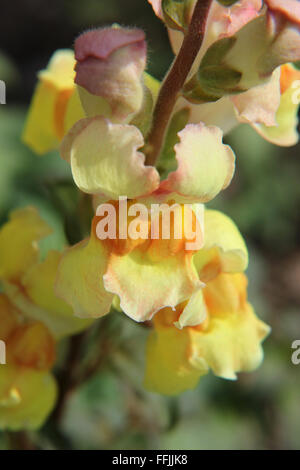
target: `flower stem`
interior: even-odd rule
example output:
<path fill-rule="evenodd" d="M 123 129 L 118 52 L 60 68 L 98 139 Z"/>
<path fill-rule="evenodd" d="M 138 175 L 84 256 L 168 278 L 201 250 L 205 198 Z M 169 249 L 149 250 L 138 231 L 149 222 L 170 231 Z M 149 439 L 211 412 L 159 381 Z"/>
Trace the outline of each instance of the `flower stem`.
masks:
<path fill-rule="evenodd" d="M 147 165 L 155 165 L 157 159 L 160 153 L 171 114 L 177 99 L 178 95 L 184 84 L 187 78 L 191 68 L 196 58 L 203 41 L 204 37 L 207 19 L 212 0 L 198 0 L 195 7 L 188 31 L 184 39 L 180 50 L 162 84 L 154 111 L 152 129 L 149 134 L 145 151 Z"/>

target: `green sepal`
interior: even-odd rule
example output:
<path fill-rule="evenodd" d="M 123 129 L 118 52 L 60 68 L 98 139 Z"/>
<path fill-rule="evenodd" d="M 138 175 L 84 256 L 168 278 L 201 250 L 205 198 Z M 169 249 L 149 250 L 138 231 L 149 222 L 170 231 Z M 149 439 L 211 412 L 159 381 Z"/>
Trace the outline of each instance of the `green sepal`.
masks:
<path fill-rule="evenodd" d="M 240 0 L 217 0 L 218 2 L 219 3 L 224 6 L 229 7 L 238 2 Z"/>
<path fill-rule="evenodd" d="M 190 111 L 189 108 L 183 108 L 175 113 L 172 118 L 169 126 L 167 132 L 162 151 L 159 158 L 157 168 L 162 178 L 166 178 L 171 171 L 175 170 L 177 166 L 177 162 L 175 157 L 175 153 L 174 146 L 179 142 L 179 138 L 177 134 L 186 126 L 189 120 Z"/>
<path fill-rule="evenodd" d="M 203 103 L 216 101 L 226 94 L 231 94 L 245 91 L 239 88 L 239 84 L 242 77 L 242 73 L 234 69 L 227 66 L 224 59 L 234 45 L 236 41 L 235 37 L 221 39 L 212 45 L 207 51 L 201 62 L 200 66 L 197 72 L 184 87 L 183 92 L 183 96 L 188 100 L 194 103 Z"/>
<path fill-rule="evenodd" d="M 187 30 L 190 20 L 195 2 L 195 0 L 162 0 L 162 8 L 164 19 L 168 27 L 172 29 L 178 30 L 183 32 Z"/>

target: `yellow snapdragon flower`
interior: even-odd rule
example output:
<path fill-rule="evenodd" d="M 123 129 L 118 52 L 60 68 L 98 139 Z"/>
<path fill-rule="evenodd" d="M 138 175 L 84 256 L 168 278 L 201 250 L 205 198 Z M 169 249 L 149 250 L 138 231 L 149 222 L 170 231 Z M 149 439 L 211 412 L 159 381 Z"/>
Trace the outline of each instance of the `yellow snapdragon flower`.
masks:
<path fill-rule="evenodd" d="M 0 293 L 0 339 L 6 343 L 6 364 L 0 365 L 0 429 L 16 430 L 29 429 L 37 429 L 42 425 L 55 405 L 57 393 L 57 386 L 55 380 L 50 371 L 55 359 L 55 341 L 51 333 L 43 323 L 26 320 L 23 315 L 10 301 L 6 295 Z"/>
<path fill-rule="evenodd" d="M 247 254 L 243 241 L 232 221 L 217 211 L 206 211 L 207 240 L 204 248 L 195 255 L 195 263 L 201 278 L 206 280 L 203 292 L 205 311 L 202 322 L 194 325 L 182 326 L 180 319 L 185 311 L 190 311 L 191 317 L 198 317 L 197 312 L 202 306 L 192 298 L 179 305 L 174 309 L 166 308 L 157 313 L 153 319 L 154 328 L 149 337 L 147 346 L 145 386 L 152 391 L 168 395 L 175 395 L 196 386 L 201 376 L 212 370 L 215 375 L 228 379 L 236 379 L 236 372 L 251 371 L 259 366 L 263 358 L 261 343 L 271 330 L 267 325 L 256 317 L 252 307 L 247 301 L 247 278 L 241 271 L 245 268 L 247 261 Z M 220 235 L 214 235 L 218 226 Z"/>
<path fill-rule="evenodd" d="M 6 364 L 0 365 L 0 428 L 16 430 L 25 429 L 36 429 L 42 425 L 55 405 L 57 390 L 56 382 L 50 372 L 55 360 L 55 347 L 57 340 L 80 331 L 89 326 L 91 321 L 76 318 L 70 306 L 57 297 L 54 292 L 54 287 L 57 270 L 62 254 L 57 251 L 50 251 L 44 260 L 39 259 L 38 241 L 50 233 L 50 228 L 40 217 L 36 209 L 29 207 L 13 211 L 8 222 L 0 228 L 0 280 L 3 292 L 0 296 L 0 338 L 6 344 Z"/>
<path fill-rule="evenodd" d="M 113 123 L 101 116 L 82 120 L 75 124 L 63 141 L 61 149 L 63 157 L 70 163 L 75 183 L 81 190 L 94 196 L 96 205 L 105 202 L 116 203 L 124 194 L 130 203 L 139 202 L 148 207 L 154 203 L 167 203 L 190 204 L 208 202 L 229 185 L 234 171 L 235 156 L 230 147 L 223 144 L 221 131 L 214 127 L 206 127 L 201 124 L 188 126 L 179 133 L 180 142 L 175 146 L 178 168 L 161 181 L 157 169 L 144 164 L 144 155 L 138 150 L 144 143 L 142 134 L 135 126 Z M 175 306 L 199 288 L 201 284 L 192 262 L 192 251 L 184 249 L 185 241 L 163 240 L 140 239 L 120 250 L 120 242 L 111 244 L 99 239 L 96 234 L 96 227 L 99 220 L 96 215 L 93 223 L 90 239 L 82 242 L 65 253 L 59 268 L 56 293 L 72 306 L 76 314 L 82 317 L 100 317 L 108 313 L 114 293 L 120 297 L 121 307 L 126 314 L 137 321 L 149 320 L 160 309 L 166 306 Z"/>
<path fill-rule="evenodd" d="M 74 317 L 72 309 L 54 294 L 54 287 L 57 270 L 62 254 L 54 250 L 49 251 L 45 259 L 41 261 L 39 257 L 38 241 L 51 233 L 51 229 L 41 218 L 34 207 L 14 210 L 10 215 L 10 220 L 0 228 L 0 281 L 6 294 L 14 305 L 20 310 L 25 317 L 41 322 L 46 325 L 56 339 L 79 332 L 90 323 Z"/>

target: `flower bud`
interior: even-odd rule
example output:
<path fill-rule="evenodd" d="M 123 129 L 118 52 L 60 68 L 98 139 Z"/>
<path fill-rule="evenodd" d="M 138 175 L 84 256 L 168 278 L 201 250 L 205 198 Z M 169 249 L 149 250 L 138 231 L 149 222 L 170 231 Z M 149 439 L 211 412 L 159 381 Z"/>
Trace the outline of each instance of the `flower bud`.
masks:
<path fill-rule="evenodd" d="M 116 27 L 88 31 L 80 36 L 75 43 L 75 57 L 77 61 L 75 68 L 76 72 L 75 82 L 79 87 L 79 91 L 83 107 L 88 116 L 103 115 L 114 121 L 124 121 L 131 117 L 139 111 L 143 102 L 143 87 L 142 78 L 146 63 L 146 45 L 144 31 L 137 29 L 128 29 Z"/>

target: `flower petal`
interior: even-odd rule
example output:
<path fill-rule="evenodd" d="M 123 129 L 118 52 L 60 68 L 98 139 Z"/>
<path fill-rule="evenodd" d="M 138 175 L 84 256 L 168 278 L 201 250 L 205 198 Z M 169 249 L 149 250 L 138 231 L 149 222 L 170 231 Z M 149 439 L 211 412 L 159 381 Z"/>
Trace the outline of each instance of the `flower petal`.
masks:
<path fill-rule="evenodd" d="M 231 273 L 244 271 L 247 267 L 248 263 L 248 252 L 244 241 L 238 229 L 232 220 L 221 212 L 213 210 L 206 210 L 204 214 L 204 247 L 194 255 L 194 263 L 201 279 L 205 282 L 215 277 L 218 273 L 223 272 Z"/>
<path fill-rule="evenodd" d="M 261 343 L 269 333 L 270 329 L 267 325 L 257 318 L 250 304 L 247 304 L 245 308 L 241 311 L 235 312 L 230 312 L 225 316 L 213 316 L 210 321 L 208 330 L 195 333 L 194 338 L 194 355 L 196 362 L 198 357 L 205 361 L 212 370 L 215 375 L 227 379 L 236 379 L 236 373 L 243 371 L 251 371 L 257 368 L 261 363 L 263 359 L 263 352 Z"/>
<path fill-rule="evenodd" d="M 117 122 L 128 122 L 129 117 L 138 112 L 141 108 L 143 101 L 143 88 L 142 77 L 146 63 L 147 49 L 144 30 L 132 29 L 112 26 L 108 28 L 102 28 L 88 31 L 79 36 L 75 42 L 76 72 L 75 82 L 79 85 L 79 92 L 83 106 L 88 117 L 94 117 L 90 114 L 95 98 L 102 97 L 108 107 L 105 116 Z M 82 94 L 83 89 L 88 92 Z"/>
<path fill-rule="evenodd" d="M 180 330 L 175 327 L 164 323 L 164 318 L 167 314 L 171 316 L 171 323 L 174 323 L 176 315 L 171 309 L 164 309 L 154 317 L 155 328 L 150 334 L 147 343 L 146 356 L 145 387 L 151 391 L 168 395 L 176 395 L 186 390 L 195 388 L 198 382 L 200 377 L 208 372 L 207 365 L 204 360 L 201 368 L 199 360 L 197 368 L 191 363 L 191 356 L 192 352 L 191 345 L 191 328 L 184 328 Z"/>
<path fill-rule="evenodd" d="M 281 146 L 291 146 L 296 144 L 299 138 L 297 130 L 298 120 L 298 111 L 300 100 L 300 72 L 290 64 L 287 64 L 281 67 L 281 77 L 280 81 L 281 85 L 281 97 L 279 106 L 276 115 L 276 124 L 269 127 L 264 123 L 253 123 L 252 126 L 260 135 L 273 144 Z"/>
<path fill-rule="evenodd" d="M 12 366 L 8 364 L 0 368 L 0 430 L 8 429 L 7 430 L 17 431 L 25 429 L 30 430 L 35 430 L 42 426 L 54 406 L 57 395 L 57 385 L 52 375 L 44 372 L 33 370 L 29 368 Z"/>
<path fill-rule="evenodd" d="M 18 303 L 19 308 L 30 317 L 40 321 L 46 324 L 55 337 L 58 338 L 77 333 L 90 325 L 91 321 L 77 318 L 70 306 L 55 295 L 54 289 L 57 272 L 63 254 L 56 251 L 50 251 L 43 262 L 35 264 L 25 275 L 22 279 L 22 286 L 25 292 L 26 299 L 22 298 L 22 292 L 14 297 L 14 301 Z"/>
<path fill-rule="evenodd" d="M 28 114 L 24 130 L 22 136 L 22 141 L 35 152 L 40 155 L 45 153 L 58 147 L 59 141 L 56 133 L 55 124 L 53 117 L 53 112 L 55 107 L 57 92 L 48 85 L 42 82 L 37 84 Z"/>
<path fill-rule="evenodd" d="M 204 292 L 208 316 L 204 323 L 194 327 L 186 327 L 180 330 L 175 327 L 176 319 L 181 312 L 181 307 L 175 310 L 165 309 L 159 312 L 153 319 L 154 329 L 148 340 L 145 384 L 150 390 L 169 395 L 174 395 L 195 386 L 202 375 L 208 372 L 209 368 L 218 376 L 228 379 L 235 379 L 238 372 L 245 371 L 251 371 L 259 366 L 263 357 L 262 342 L 269 333 L 270 328 L 256 317 L 251 306 L 246 300 L 246 279 L 242 274 L 234 275 L 222 275 L 210 285 L 204 288 Z"/>
<path fill-rule="evenodd" d="M 37 241 L 51 233 L 51 229 L 40 217 L 36 209 L 32 207 L 27 208 L 16 210 L 11 213 L 10 220 L 0 229 L 0 278 L 11 281 L 18 281 L 22 275 L 32 264 L 38 260 L 38 248 Z"/>
<path fill-rule="evenodd" d="M 157 16 L 161 19 L 163 19 L 163 15 L 161 3 L 162 3 L 162 0 L 149 0 L 147 1 L 151 4 L 154 11 Z"/>
<path fill-rule="evenodd" d="M 177 328 L 181 329 L 188 326 L 196 326 L 202 323 L 206 319 L 207 315 L 207 309 L 204 300 L 203 294 L 203 290 L 200 289 L 194 293 L 189 300 L 178 319 L 174 324 Z"/>
<path fill-rule="evenodd" d="M 129 125 L 113 124 L 101 116 L 89 119 L 79 121 L 64 140 L 62 147 L 62 157 L 71 162 L 72 171 L 75 182 L 82 191 L 93 194 L 99 193 L 103 194 L 109 199 L 116 199 L 123 194 L 132 199 L 152 192 L 159 186 L 159 175 L 154 167 L 145 167 L 144 162 L 144 156 L 136 150 L 144 144 L 142 135 L 138 129 Z"/>
<path fill-rule="evenodd" d="M 5 342 L 10 335 L 18 325 L 18 316 L 16 311 L 9 299 L 5 294 L 0 294 L 0 339 Z"/>
<path fill-rule="evenodd" d="M 178 134 L 181 142 L 175 145 L 176 157 L 178 162 L 178 166 L 177 170 L 169 174 L 168 178 L 161 183 L 161 189 L 171 192 L 177 193 L 181 202 L 206 202 L 214 198 L 220 191 L 228 186 L 232 178 L 234 171 L 235 156 L 230 147 L 222 143 L 222 131 L 216 127 L 207 127 L 202 123 L 188 125 Z"/>
<path fill-rule="evenodd" d="M 12 362 L 17 365 L 31 368 L 31 369 L 47 371 L 53 366 L 56 354 L 55 347 L 55 342 L 53 337 L 45 325 L 39 321 L 34 323 L 19 325 L 8 339 L 7 348 L 10 354 L 8 362 Z"/>
<path fill-rule="evenodd" d="M 239 121 L 253 124 L 260 123 L 268 126 L 272 126 L 276 125 L 276 115 L 280 102 L 280 68 L 277 68 L 273 73 L 271 79 L 265 84 L 257 86 L 243 93 L 230 97 L 235 106 L 238 116 Z"/>
<path fill-rule="evenodd" d="M 268 6 L 268 7 L 271 11 L 280 13 L 284 15 L 285 19 L 289 19 L 289 20 L 300 24 L 300 6 L 298 0 L 265 0 L 265 2 Z"/>
<path fill-rule="evenodd" d="M 214 279 L 208 282 L 207 283 L 203 291 L 205 303 L 210 316 L 227 314 L 229 312 L 237 312 L 245 308 L 247 297 L 247 292 L 248 278 L 242 273 L 237 273 L 233 274 L 221 273 Z"/>
<path fill-rule="evenodd" d="M 197 123 L 202 122 L 207 126 L 211 126 L 213 125 L 219 127 L 223 131 L 224 135 L 228 134 L 232 130 L 239 124 L 234 107 L 233 103 L 230 97 L 226 96 L 214 102 L 199 104 L 192 104 L 187 102 L 184 98 L 180 98 L 177 103 L 177 107 L 181 109 L 187 106 L 190 112 L 189 119 L 189 123 L 199 124 Z"/>
<path fill-rule="evenodd" d="M 110 258 L 107 271 L 104 277 L 104 285 L 107 291 L 119 296 L 122 310 L 131 318 L 138 322 L 150 320 L 156 312 L 165 307 L 174 307 L 178 304 L 192 295 L 201 285 L 191 261 L 191 255 L 181 252 L 172 256 L 161 256 L 160 259 L 154 259 L 149 252 L 142 248 L 135 249 L 128 254 L 121 256 L 112 254 Z"/>
<path fill-rule="evenodd" d="M 113 295 L 105 291 L 102 279 L 107 267 L 108 254 L 106 249 L 101 242 L 92 236 L 89 240 L 85 240 L 66 251 L 63 256 L 58 270 L 55 293 L 73 308 L 75 315 L 84 318 L 96 318 L 101 317 L 109 312 L 113 298 Z"/>
<path fill-rule="evenodd" d="M 83 117 L 83 112 L 78 95 L 75 91 L 74 78 L 75 74 L 74 69 L 75 61 L 73 51 L 69 50 L 58 50 L 52 57 L 46 70 L 41 71 L 38 76 L 39 82 L 35 91 L 22 136 L 23 141 L 38 154 L 42 154 L 57 148 L 61 139 L 71 125 Z"/>
<path fill-rule="evenodd" d="M 55 52 L 52 57 L 46 69 L 39 72 L 39 78 L 43 81 L 55 87 L 55 89 L 59 90 L 74 89 L 74 81 L 75 73 L 74 68 L 75 64 L 75 60 L 73 51 L 68 49 L 63 49 Z"/>

